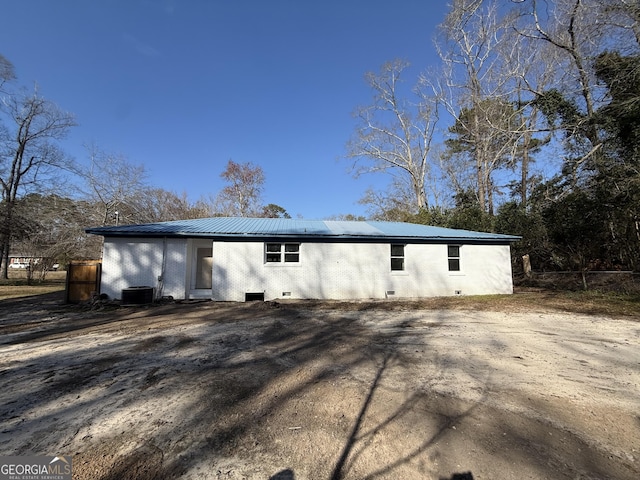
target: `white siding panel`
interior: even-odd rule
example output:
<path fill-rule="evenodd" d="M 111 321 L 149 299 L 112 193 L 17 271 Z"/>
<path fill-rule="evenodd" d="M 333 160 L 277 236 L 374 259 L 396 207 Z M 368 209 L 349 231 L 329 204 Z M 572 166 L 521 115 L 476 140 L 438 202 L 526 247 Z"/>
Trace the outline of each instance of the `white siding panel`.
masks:
<path fill-rule="evenodd" d="M 477 295 L 482 294 L 509 294 L 513 293 L 510 247 L 506 245 L 462 245 L 460 255 L 462 276 L 460 280 L 460 288 L 463 294 Z"/>
<path fill-rule="evenodd" d="M 405 271 L 398 272 L 390 270 L 390 244 L 316 243 L 301 243 L 299 264 L 276 264 L 264 262 L 264 242 L 214 242 L 213 300 L 244 301 L 246 293 L 264 293 L 264 299 L 290 298 L 295 299 L 313 298 L 321 299 L 403 298 L 473 294 L 512 293 L 512 285 L 509 246 L 477 245 L 462 245 L 461 250 L 461 272 L 448 272 L 447 245 L 439 244 L 410 244 L 405 247 Z"/>
<path fill-rule="evenodd" d="M 166 247 L 165 270 L 163 277 L 163 286 L 161 296 L 171 296 L 176 299 L 184 299 L 185 297 L 187 288 L 186 283 L 187 261 L 187 239 L 167 239 Z"/>
<path fill-rule="evenodd" d="M 104 245 L 102 272 L 101 292 L 107 294 L 110 298 L 120 299 L 122 289 L 134 286 L 150 286 L 156 288 L 156 294 L 171 295 L 177 298 L 184 298 L 185 288 L 186 241 L 167 239 L 166 246 L 165 271 L 162 275 L 164 239 L 106 238 Z M 157 279 L 162 276 L 164 280 L 164 285 Z M 157 291 L 162 286 L 162 292 Z"/>
<path fill-rule="evenodd" d="M 448 271 L 447 244 L 410 244 L 405 246 L 405 271 L 397 272 L 390 269 L 390 244 L 322 243 L 300 243 L 300 263 L 274 264 L 264 262 L 264 242 L 213 242 L 213 278 L 212 299 L 226 301 L 244 301 L 246 293 L 264 293 L 264 299 L 292 298 L 337 299 L 406 298 L 457 295 L 506 294 L 513 292 L 510 258 L 510 247 L 506 245 L 462 245 L 460 249 L 460 272 Z M 122 289 L 133 286 L 154 286 L 158 294 L 183 299 L 187 295 L 189 266 L 188 240 L 181 239 L 148 239 L 115 238 L 105 239 L 102 272 L 102 293 L 119 300 Z M 162 273 L 164 250 L 164 275 Z M 157 279 L 162 275 L 163 281 Z"/>
<path fill-rule="evenodd" d="M 291 294 L 285 298 L 327 298 L 336 299 L 359 298 L 376 298 L 384 294 L 384 273 L 388 271 L 388 245 L 372 245 L 305 243 L 301 244 L 300 255 L 300 263 L 276 264 L 264 262 L 264 242 L 215 242 L 213 250 L 214 265 L 213 282 L 213 299 L 220 300 L 243 301 L 246 293 L 264 292 L 265 299 L 282 298 L 287 291 Z M 385 255 L 381 262 L 371 260 L 379 257 Z"/>

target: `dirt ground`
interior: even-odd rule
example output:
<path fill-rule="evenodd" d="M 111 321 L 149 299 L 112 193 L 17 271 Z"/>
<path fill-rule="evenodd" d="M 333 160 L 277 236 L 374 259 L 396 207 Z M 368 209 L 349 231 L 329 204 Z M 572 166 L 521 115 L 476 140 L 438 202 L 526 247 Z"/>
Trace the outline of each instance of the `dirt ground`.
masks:
<path fill-rule="evenodd" d="M 73 455 L 74 478 L 81 479 L 399 479 L 467 480 L 554 479 L 640 479 L 640 322 L 634 317 L 617 318 L 561 313 L 540 307 L 537 311 L 481 311 L 426 308 L 418 302 L 386 302 L 182 303 L 92 311 L 60 303 L 61 293 L 38 298 L 0 301 L 0 455 Z"/>

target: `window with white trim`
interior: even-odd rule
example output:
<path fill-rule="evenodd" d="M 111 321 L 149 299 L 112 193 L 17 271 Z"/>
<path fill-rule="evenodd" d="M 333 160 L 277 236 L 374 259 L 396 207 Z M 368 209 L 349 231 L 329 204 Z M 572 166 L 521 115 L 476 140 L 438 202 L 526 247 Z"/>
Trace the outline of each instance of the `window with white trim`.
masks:
<path fill-rule="evenodd" d="M 448 259 L 448 271 L 460 271 L 460 245 L 447 245 Z"/>
<path fill-rule="evenodd" d="M 391 244 L 391 271 L 405 271 L 405 244 Z"/>
<path fill-rule="evenodd" d="M 300 243 L 265 243 L 265 263 L 300 263 Z"/>

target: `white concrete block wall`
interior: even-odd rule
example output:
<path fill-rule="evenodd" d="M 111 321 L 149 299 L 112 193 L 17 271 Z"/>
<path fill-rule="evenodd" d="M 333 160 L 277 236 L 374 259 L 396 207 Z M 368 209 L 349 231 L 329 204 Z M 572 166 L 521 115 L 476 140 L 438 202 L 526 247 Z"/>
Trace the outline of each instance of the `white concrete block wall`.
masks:
<path fill-rule="evenodd" d="M 415 297 L 492 294 L 509 294 L 513 292 L 510 250 L 509 245 L 460 245 L 460 271 L 448 271 L 448 244 L 410 244 L 405 247 L 405 274 L 391 273 L 396 297 Z"/>
<path fill-rule="evenodd" d="M 512 293 L 512 284 L 509 246 L 477 245 L 463 245 L 460 250 L 461 272 L 448 272 L 447 245 L 419 244 L 410 244 L 405 247 L 405 271 L 390 271 L 390 244 L 316 243 L 300 243 L 300 263 L 280 264 L 264 263 L 264 242 L 214 242 L 213 253 L 213 300 L 244 301 L 246 293 L 264 293 L 264 299 L 290 298 L 297 299 L 309 298 L 328 299 L 400 298 L 465 294 Z"/>
<path fill-rule="evenodd" d="M 166 252 L 165 271 L 163 276 L 162 274 L 164 239 L 106 238 L 104 243 L 101 286 L 101 293 L 105 293 L 112 299 L 120 299 L 122 289 L 134 286 L 150 286 L 156 288 L 156 294 L 171 295 L 175 298 L 185 298 L 186 239 L 166 239 Z M 157 290 L 161 287 L 158 277 L 162 275 L 164 280 L 162 291 Z"/>
<path fill-rule="evenodd" d="M 390 244 L 318 243 L 301 242 L 300 247 L 300 262 L 282 264 L 264 263 L 264 242 L 213 242 L 213 278 L 212 299 L 228 301 L 244 301 L 246 293 L 264 293 L 264 299 L 293 298 L 340 299 L 403 298 L 436 296 L 511 293 L 513 293 L 509 245 L 462 245 L 460 249 L 461 272 L 448 272 L 447 244 L 408 244 L 405 248 L 405 271 L 390 271 Z M 112 238 L 105 239 L 103 259 L 101 291 L 113 299 L 120 299 L 122 289 L 133 286 L 153 286 L 157 295 L 173 296 L 176 300 L 186 298 L 191 270 L 188 241 L 184 239 L 151 239 Z M 163 248 L 165 253 L 165 267 L 162 283 L 157 279 L 162 273 Z"/>
<path fill-rule="evenodd" d="M 176 299 L 184 299 L 186 294 L 187 284 L 186 285 L 187 275 L 187 239 L 174 239 L 170 238 L 166 240 L 165 268 L 160 296 L 170 296 Z"/>
<path fill-rule="evenodd" d="M 506 245 L 463 245 L 460 250 L 462 277 L 458 279 L 462 294 L 474 295 L 489 294 L 513 294 L 513 288 L 510 247 Z"/>
<path fill-rule="evenodd" d="M 220 300 L 243 301 L 246 293 L 257 293 L 264 292 L 265 299 L 282 298 L 367 298 L 373 296 L 382 287 L 375 283 L 380 281 L 381 266 L 376 263 L 364 262 L 358 266 L 355 245 L 336 244 L 302 243 L 300 249 L 300 263 L 264 263 L 264 242 L 215 242 L 213 249 L 213 299 Z M 376 256 L 381 245 L 367 245 L 365 249 L 360 249 L 359 254 Z"/>

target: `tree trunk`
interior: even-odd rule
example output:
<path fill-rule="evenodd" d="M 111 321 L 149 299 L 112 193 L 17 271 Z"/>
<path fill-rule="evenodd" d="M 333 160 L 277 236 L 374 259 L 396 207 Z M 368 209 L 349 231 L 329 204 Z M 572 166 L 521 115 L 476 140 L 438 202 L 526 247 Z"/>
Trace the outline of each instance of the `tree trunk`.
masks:
<path fill-rule="evenodd" d="M 11 242 L 11 237 L 13 218 L 13 208 L 14 202 L 9 200 L 5 200 L 5 208 L 4 215 L 2 219 L 3 225 L 1 252 L 2 256 L 2 279 L 8 279 L 8 269 L 10 252 Z"/>
<path fill-rule="evenodd" d="M 2 278 L 6 280 L 8 277 L 8 273 L 9 253 L 8 246 L 3 238 L 0 248 L 0 260 L 2 263 Z"/>
<path fill-rule="evenodd" d="M 522 256 L 523 265 L 523 269 L 525 277 L 525 278 L 530 279 L 532 276 L 530 257 L 529 254 L 526 254 Z"/>

